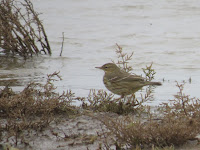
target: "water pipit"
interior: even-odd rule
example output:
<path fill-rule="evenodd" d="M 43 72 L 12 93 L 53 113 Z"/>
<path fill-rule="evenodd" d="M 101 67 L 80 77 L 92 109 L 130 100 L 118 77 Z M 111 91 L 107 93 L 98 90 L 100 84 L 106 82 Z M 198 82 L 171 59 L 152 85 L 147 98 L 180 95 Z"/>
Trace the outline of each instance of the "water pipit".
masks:
<path fill-rule="evenodd" d="M 137 75 L 133 75 L 122 70 L 115 64 L 113 63 L 107 63 L 100 67 L 95 67 L 102 70 L 105 72 L 103 79 L 104 84 L 108 90 L 115 94 L 120 95 L 123 97 L 127 95 L 133 94 L 139 90 L 144 86 L 151 85 L 163 85 L 159 82 L 154 82 L 146 81 L 146 79 L 142 77 Z"/>

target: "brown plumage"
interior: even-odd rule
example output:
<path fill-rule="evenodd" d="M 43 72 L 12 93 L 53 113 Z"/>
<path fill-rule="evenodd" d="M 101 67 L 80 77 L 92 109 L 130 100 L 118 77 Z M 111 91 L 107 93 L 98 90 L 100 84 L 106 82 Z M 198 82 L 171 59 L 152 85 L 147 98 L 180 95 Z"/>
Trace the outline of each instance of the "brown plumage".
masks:
<path fill-rule="evenodd" d="M 163 85 L 159 82 L 154 82 L 146 81 L 145 78 L 142 77 L 137 75 L 132 75 L 128 73 L 121 70 L 118 66 L 113 63 L 107 63 L 100 67 L 95 67 L 102 70 L 105 72 L 103 79 L 104 84 L 108 90 L 115 94 L 120 95 L 123 97 L 126 95 L 128 95 L 133 94 L 139 90 L 144 86 L 149 85 Z"/>

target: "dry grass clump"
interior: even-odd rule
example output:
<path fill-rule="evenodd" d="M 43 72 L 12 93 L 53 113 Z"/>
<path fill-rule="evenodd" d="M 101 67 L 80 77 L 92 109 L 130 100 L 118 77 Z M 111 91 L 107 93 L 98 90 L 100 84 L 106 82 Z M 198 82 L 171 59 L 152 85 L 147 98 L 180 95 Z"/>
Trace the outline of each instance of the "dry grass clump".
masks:
<path fill-rule="evenodd" d="M 114 94 L 109 94 L 105 91 L 101 90 L 95 91 L 97 90 L 90 90 L 90 92 L 87 98 L 78 98 L 81 102 L 82 100 L 82 106 L 84 109 L 91 110 L 95 112 L 111 112 L 119 114 L 119 115 L 124 114 L 124 115 L 127 114 L 136 112 L 141 109 L 141 107 L 143 103 L 152 99 L 151 90 L 152 89 L 147 89 L 146 92 L 147 93 L 143 96 L 142 94 L 140 100 L 139 100 L 134 96 L 136 95 L 131 95 L 124 98 L 116 98 L 115 99 Z"/>
<path fill-rule="evenodd" d="M 82 107 L 85 109 L 91 110 L 95 112 L 111 112 L 119 114 L 127 114 L 135 111 L 134 106 L 136 106 L 135 102 L 130 100 L 129 102 L 125 101 L 122 99 L 117 99 L 112 96 L 114 96 L 113 94 L 109 94 L 106 92 L 102 90 L 97 91 L 95 90 L 91 90 L 87 99 L 82 99 Z"/>
<path fill-rule="evenodd" d="M 183 144 L 189 140 L 195 139 L 195 138 L 200 132 L 200 100 L 195 98 L 191 98 L 183 93 L 183 84 L 177 84 L 179 91 L 177 95 L 175 95 L 175 99 L 169 103 L 165 103 L 160 106 L 156 109 L 156 112 L 152 112 L 150 109 L 146 109 L 146 111 L 141 111 L 140 115 L 128 116 L 117 118 L 115 119 L 107 117 L 103 118 L 103 122 L 110 131 L 115 137 L 115 142 L 117 146 L 121 149 L 125 147 L 133 149 L 139 146 L 142 148 L 147 147 L 155 146 L 162 147 L 174 145 L 174 146 L 178 146 Z"/>
<path fill-rule="evenodd" d="M 39 15 L 34 9 L 32 4 L 30 0 L 1 0 L 0 5 L 0 46 L 4 51 L 6 54 L 12 53 L 13 55 L 17 54 L 26 58 L 35 54 L 38 54 L 42 52 L 46 54 L 51 54 L 51 50 L 46 33 L 41 21 L 38 16 Z"/>
<path fill-rule="evenodd" d="M 10 137 L 12 140 L 14 137 L 15 144 L 17 145 L 20 139 L 22 143 L 23 141 L 24 132 L 37 131 L 35 132 L 42 131 L 46 127 L 53 121 L 57 121 L 61 117 L 65 116 L 66 117 L 73 114 L 77 114 L 77 110 L 76 107 L 71 105 L 72 100 L 74 95 L 69 91 L 65 93 L 61 94 L 55 92 L 55 88 L 52 82 L 55 80 L 54 77 L 60 77 L 56 72 L 48 76 L 46 84 L 30 83 L 22 92 L 18 93 L 13 92 L 9 87 L 5 87 L 0 94 L 0 120 L 1 118 L 0 127 L 0 141 L 9 141 Z"/>

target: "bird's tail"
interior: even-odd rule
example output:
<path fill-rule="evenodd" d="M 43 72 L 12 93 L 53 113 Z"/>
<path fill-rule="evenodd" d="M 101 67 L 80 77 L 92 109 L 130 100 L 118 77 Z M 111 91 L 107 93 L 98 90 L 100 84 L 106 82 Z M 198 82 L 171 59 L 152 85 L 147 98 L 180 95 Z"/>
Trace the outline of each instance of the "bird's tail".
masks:
<path fill-rule="evenodd" d="M 149 85 L 158 85 L 159 86 L 163 84 L 160 82 L 149 82 Z"/>

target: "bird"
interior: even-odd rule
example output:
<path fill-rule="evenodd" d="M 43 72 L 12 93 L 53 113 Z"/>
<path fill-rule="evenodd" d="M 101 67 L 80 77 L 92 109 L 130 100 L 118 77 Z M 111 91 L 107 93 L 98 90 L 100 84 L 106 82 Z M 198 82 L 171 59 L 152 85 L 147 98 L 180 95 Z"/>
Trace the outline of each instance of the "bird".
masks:
<path fill-rule="evenodd" d="M 121 99 L 122 98 L 127 95 L 133 94 L 139 90 L 142 89 L 143 86 L 152 85 L 158 85 L 156 86 L 162 85 L 161 82 L 156 82 L 146 81 L 146 79 L 138 75 L 134 75 L 124 71 L 119 68 L 116 64 L 112 63 L 107 63 L 100 67 L 94 67 L 103 70 L 105 73 L 103 79 L 104 84 L 107 89 L 113 93 L 119 95 L 121 95 Z"/>

